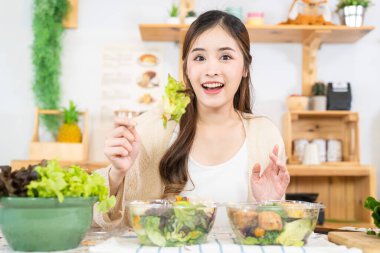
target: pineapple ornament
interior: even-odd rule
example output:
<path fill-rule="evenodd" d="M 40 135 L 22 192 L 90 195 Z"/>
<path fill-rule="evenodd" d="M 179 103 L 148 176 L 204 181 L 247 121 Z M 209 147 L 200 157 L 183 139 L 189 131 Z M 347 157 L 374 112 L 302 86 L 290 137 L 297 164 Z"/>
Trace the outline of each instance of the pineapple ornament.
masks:
<path fill-rule="evenodd" d="M 59 142 L 63 142 L 80 143 L 82 140 L 82 135 L 81 130 L 78 125 L 78 114 L 79 114 L 73 101 L 70 101 L 69 108 L 63 108 L 64 112 L 64 123 L 60 128 L 58 132 L 57 141 Z"/>

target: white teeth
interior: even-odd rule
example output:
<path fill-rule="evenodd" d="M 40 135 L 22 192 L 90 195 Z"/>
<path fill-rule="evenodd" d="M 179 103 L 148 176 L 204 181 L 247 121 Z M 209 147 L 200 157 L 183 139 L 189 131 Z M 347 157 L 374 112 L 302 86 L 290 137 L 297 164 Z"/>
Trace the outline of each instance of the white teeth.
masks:
<path fill-rule="evenodd" d="M 225 86 L 221 83 L 206 83 L 201 85 L 204 87 L 209 88 L 213 88 Z"/>

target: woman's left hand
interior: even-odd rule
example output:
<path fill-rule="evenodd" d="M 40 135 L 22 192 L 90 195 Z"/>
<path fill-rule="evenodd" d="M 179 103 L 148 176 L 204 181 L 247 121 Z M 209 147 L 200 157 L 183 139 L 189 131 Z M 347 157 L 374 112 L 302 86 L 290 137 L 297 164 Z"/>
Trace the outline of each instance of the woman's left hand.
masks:
<path fill-rule="evenodd" d="M 274 145 L 273 152 L 269 155 L 270 161 L 267 167 L 260 178 L 260 174 L 261 168 L 259 164 L 255 164 L 253 170 L 251 179 L 253 196 L 256 201 L 277 200 L 281 200 L 285 193 L 288 185 L 290 181 L 290 176 L 285 165 L 280 162 L 278 158 L 278 145 Z"/>

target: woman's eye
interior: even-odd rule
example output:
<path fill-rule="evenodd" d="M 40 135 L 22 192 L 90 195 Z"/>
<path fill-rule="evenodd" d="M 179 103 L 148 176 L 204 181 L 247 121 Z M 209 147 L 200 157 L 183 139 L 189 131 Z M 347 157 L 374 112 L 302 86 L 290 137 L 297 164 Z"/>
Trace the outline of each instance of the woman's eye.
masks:
<path fill-rule="evenodd" d="M 233 58 L 228 55 L 222 55 L 221 57 L 221 61 L 222 60 L 224 61 L 229 60 Z"/>
<path fill-rule="evenodd" d="M 202 56 L 197 56 L 193 59 L 196 61 L 203 61 L 206 59 Z"/>

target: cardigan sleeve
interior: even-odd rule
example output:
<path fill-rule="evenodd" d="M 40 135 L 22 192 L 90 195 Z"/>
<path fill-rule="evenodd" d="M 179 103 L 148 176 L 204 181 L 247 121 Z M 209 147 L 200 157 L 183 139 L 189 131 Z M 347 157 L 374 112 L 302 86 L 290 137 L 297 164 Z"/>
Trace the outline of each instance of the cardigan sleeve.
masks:
<path fill-rule="evenodd" d="M 245 121 L 246 132 L 248 143 L 248 149 L 249 153 L 248 160 L 248 178 L 249 182 L 248 197 L 248 201 L 255 201 L 252 192 L 252 186 L 250 178 L 252 177 L 252 171 L 253 167 L 256 163 L 260 164 L 261 169 L 260 174 L 261 176 L 264 172 L 268 165 L 270 160 L 269 155 L 272 151 L 275 145 L 278 145 L 279 149 L 279 153 L 278 156 L 281 163 L 286 164 L 286 159 L 285 146 L 280 132 L 276 126 L 271 120 L 266 117 L 262 116 L 252 116 L 247 117 Z"/>
<path fill-rule="evenodd" d="M 124 227 L 129 225 L 128 213 L 126 207 L 126 202 L 129 200 L 140 199 L 144 199 L 144 193 L 141 189 L 140 186 L 148 180 L 146 176 L 141 177 L 140 172 L 140 167 L 141 161 L 148 161 L 145 149 L 144 149 L 143 145 L 141 145 L 139 154 L 134 163 L 132 167 L 127 171 L 123 181 L 117 191 L 115 196 L 116 200 L 116 205 L 106 213 L 102 213 L 97 210 L 97 204 L 95 204 L 93 211 L 93 225 L 97 227 L 101 227 L 107 230 L 119 227 Z M 109 189 L 109 172 L 111 168 L 111 164 L 105 168 L 96 171 L 94 172 L 99 174 L 105 178 L 106 187 Z"/>
<path fill-rule="evenodd" d="M 124 179 L 117 191 L 115 196 L 116 202 L 115 206 L 110 209 L 107 213 L 102 213 L 98 211 L 98 203 L 96 203 L 93 209 L 93 226 L 97 227 L 101 227 L 107 230 L 122 226 L 123 225 L 124 213 L 125 209 L 123 204 L 125 186 L 124 184 L 125 180 Z M 99 174 L 105 178 L 106 187 L 109 189 L 109 172 L 111 168 L 111 165 L 104 168 L 94 172 Z"/>
<path fill-rule="evenodd" d="M 126 212 L 125 202 L 128 200 L 133 200 L 130 198 L 138 199 L 137 185 L 139 180 L 139 174 L 140 160 L 147 158 L 143 156 L 147 152 L 143 152 L 144 148 L 143 140 L 144 138 L 140 135 L 148 134 L 141 130 L 144 126 L 151 116 L 152 112 L 148 112 L 140 116 L 136 119 L 137 123 L 136 129 L 140 136 L 141 141 L 139 153 L 134 163 L 131 168 L 127 171 L 124 178 L 117 191 L 115 195 L 116 203 L 114 207 L 110 209 L 107 213 L 102 213 L 98 211 L 97 207 L 98 203 L 95 204 L 93 210 L 93 227 L 101 227 L 107 230 L 115 228 L 120 227 L 128 226 L 128 216 Z M 106 187 L 110 190 L 109 179 L 109 173 L 113 165 L 110 165 L 105 168 L 100 169 L 93 172 L 100 174 L 105 180 Z M 128 199 L 126 196 L 130 195 Z"/>
<path fill-rule="evenodd" d="M 161 198 L 164 187 L 159 172 L 159 163 L 167 148 L 171 136 L 176 125 L 172 122 L 168 122 L 166 130 L 162 127 L 161 114 L 159 108 L 155 108 L 143 114 L 136 119 L 137 123 L 136 129 L 140 136 L 141 142 L 139 154 L 132 167 L 128 170 L 122 183 L 116 193 L 116 205 L 105 214 L 100 213 L 95 204 L 93 212 L 93 225 L 107 229 L 111 229 L 119 227 L 129 226 L 129 220 L 126 205 L 127 201 L 134 200 L 145 200 Z M 111 166 L 95 171 L 105 178 L 106 185 L 109 189 L 109 173 Z"/>
<path fill-rule="evenodd" d="M 287 157 L 286 155 L 284 142 L 281 134 L 279 130 L 273 122 L 268 119 L 266 124 L 266 128 L 271 131 L 267 133 L 269 134 L 268 139 L 270 140 L 271 146 L 270 152 L 272 152 L 274 146 L 278 144 L 278 158 L 281 163 L 282 164 L 286 165 Z M 281 200 L 285 200 L 285 195 L 287 194 L 284 194 L 281 199 Z M 269 156 L 269 151 L 268 154 Z M 266 168 L 265 166 L 264 169 Z"/>
<path fill-rule="evenodd" d="M 286 164 L 287 157 L 285 151 L 285 147 L 283 139 L 281 134 L 279 130 L 275 124 L 268 118 L 263 116 L 259 116 L 252 119 L 250 123 L 250 128 L 248 128 L 249 133 L 246 134 L 249 136 L 248 140 L 250 143 L 253 150 L 250 151 L 252 156 L 254 156 L 256 161 L 260 164 L 263 172 L 269 163 L 269 155 L 273 150 L 274 146 L 277 145 L 279 149 L 278 156 L 281 163 Z"/>

